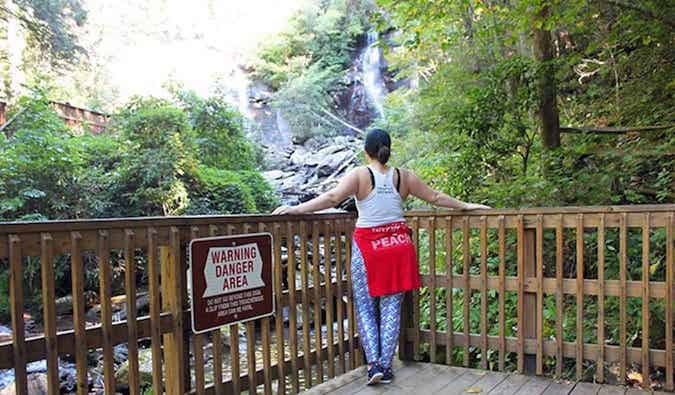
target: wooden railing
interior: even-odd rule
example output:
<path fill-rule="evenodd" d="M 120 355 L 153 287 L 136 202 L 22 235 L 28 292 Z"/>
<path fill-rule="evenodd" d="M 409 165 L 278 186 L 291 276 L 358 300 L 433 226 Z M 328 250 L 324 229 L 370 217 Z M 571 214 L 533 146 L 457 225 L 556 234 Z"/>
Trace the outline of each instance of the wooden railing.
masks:
<path fill-rule="evenodd" d="M 139 393 L 139 344 L 151 347 L 153 388 L 156 392 L 237 394 L 241 392 L 295 393 L 363 364 L 351 300 L 350 261 L 354 216 L 347 213 L 305 216 L 224 216 L 151 218 L 0 224 L 0 264 L 9 264 L 13 339 L 0 344 L 0 369 L 15 369 L 18 394 L 26 394 L 26 363 L 46 359 L 50 393 L 58 393 L 58 358 L 68 355 L 75 359 L 79 395 L 88 392 L 88 354 L 101 350 L 105 393 L 115 392 L 114 345 L 128 344 L 129 393 Z M 405 360 L 423 359 L 438 363 L 455 363 L 504 371 L 512 366 L 519 371 L 562 376 L 571 366 L 575 379 L 588 378 L 589 368 L 602 383 L 610 364 L 616 364 L 621 379 L 635 362 L 640 365 L 645 379 L 653 368 L 663 369 L 667 388 L 673 390 L 672 314 L 674 205 L 495 210 L 472 212 L 411 212 L 407 214 L 418 250 L 424 288 L 405 296 L 398 356 Z M 196 336 L 191 333 L 186 285 L 186 245 L 194 237 L 246 233 L 253 231 L 273 233 L 274 272 L 276 316 Z M 29 338 L 24 335 L 23 272 L 28 260 L 40 260 L 45 334 Z M 58 259 L 69 259 L 72 280 L 73 328 L 56 331 L 54 263 Z M 100 267 L 98 294 L 101 306 L 97 324 L 86 323 L 85 263 Z M 114 321 L 111 258 L 124 262 L 123 296 L 126 300 L 127 320 Z M 147 265 L 150 312 L 142 317 L 136 310 L 137 288 L 135 268 L 140 260 Z M 646 335 L 654 322 L 663 322 L 663 344 Z M 245 349 L 240 356 L 239 331 L 245 331 Z M 628 332 L 638 334 L 639 344 L 629 343 Z M 293 252 L 283 259 L 284 247 Z M 229 333 L 229 343 L 222 337 Z"/>
<path fill-rule="evenodd" d="M 297 392 L 363 364 L 355 325 L 349 277 L 350 272 L 351 240 L 354 216 L 348 213 L 293 217 L 267 216 L 228 216 L 152 218 L 0 224 L 0 260 L 10 265 L 12 340 L 0 344 L 0 369 L 15 369 L 16 394 L 27 394 L 27 362 L 47 360 L 47 378 L 50 395 L 59 393 L 59 358 L 70 354 L 76 362 L 78 395 L 88 392 L 88 353 L 102 349 L 104 393 L 115 393 L 115 364 L 113 358 L 113 347 L 119 344 L 128 344 L 129 392 L 139 394 L 139 339 L 150 339 L 152 359 L 152 387 L 155 393 L 163 391 L 172 394 L 196 393 L 237 394 L 248 389 L 250 393 Z M 246 233 L 251 232 L 272 232 L 275 289 L 284 291 L 275 294 L 276 316 L 229 327 L 229 344 L 225 344 L 221 330 L 195 336 L 191 332 L 186 285 L 186 245 L 194 237 Z M 44 335 L 28 338 L 24 334 L 24 314 L 26 305 L 23 286 L 24 268 L 28 259 L 39 259 L 41 268 Z M 54 263 L 58 259 L 69 259 L 72 279 L 73 330 L 56 330 Z M 100 324 L 89 325 L 85 312 L 85 261 L 92 261 L 99 267 Z M 127 320 L 113 321 L 111 256 L 124 261 L 125 272 L 123 292 L 126 302 Z M 149 315 L 140 317 L 136 310 L 137 290 L 135 269 L 139 259 L 147 261 Z M 246 355 L 239 355 L 239 333 L 243 329 L 246 334 Z M 287 265 L 282 265 L 282 246 L 294 253 L 288 254 Z M 210 359 L 205 354 L 204 345 L 211 341 Z M 211 376 L 205 373 L 208 360 L 213 367 Z M 311 326 L 309 313 L 313 307 L 313 322 Z M 245 358 L 247 362 L 242 367 L 239 360 Z M 299 284 L 296 280 L 296 271 L 300 273 Z M 229 345 L 229 362 L 225 350 Z M 284 310 L 288 317 L 286 329 Z"/>
<path fill-rule="evenodd" d="M 606 383 L 610 365 L 616 366 L 618 373 L 614 379 L 622 384 L 631 365 L 639 366 L 646 386 L 655 367 L 665 375 L 665 389 L 673 390 L 673 234 L 675 205 L 650 206 L 602 207 L 580 207 L 513 210 L 493 210 L 471 213 L 410 213 L 408 220 L 414 231 L 414 241 L 418 247 L 423 287 L 405 298 L 399 349 L 401 359 L 418 360 L 502 370 L 508 370 L 510 365 L 521 372 L 562 376 L 567 372 L 572 379 L 593 379 Z M 629 342 L 628 328 L 635 338 Z"/>

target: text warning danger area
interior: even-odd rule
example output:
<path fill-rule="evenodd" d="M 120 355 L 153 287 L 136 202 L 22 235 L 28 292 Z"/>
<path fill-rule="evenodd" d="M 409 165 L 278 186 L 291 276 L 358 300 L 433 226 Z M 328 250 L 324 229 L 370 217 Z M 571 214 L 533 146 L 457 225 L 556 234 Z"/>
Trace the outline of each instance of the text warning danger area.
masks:
<path fill-rule="evenodd" d="M 189 249 L 191 268 L 191 296 L 193 331 L 199 333 L 234 323 L 245 321 L 269 315 L 274 313 L 272 274 L 273 266 L 271 249 L 272 239 L 270 234 L 248 234 L 244 235 L 204 238 L 192 240 Z"/>

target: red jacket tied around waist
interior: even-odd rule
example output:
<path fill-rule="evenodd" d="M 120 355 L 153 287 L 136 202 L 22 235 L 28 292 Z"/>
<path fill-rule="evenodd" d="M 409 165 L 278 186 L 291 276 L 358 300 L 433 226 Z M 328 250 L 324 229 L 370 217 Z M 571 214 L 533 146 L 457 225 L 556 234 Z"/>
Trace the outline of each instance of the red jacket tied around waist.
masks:
<path fill-rule="evenodd" d="M 416 289 L 421 286 L 419 271 L 415 249 L 410 236 L 410 230 L 405 222 L 397 222 L 380 226 L 365 228 L 355 228 L 354 239 L 363 257 L 366 269 L 369 294 L 374 297 L 387 295 Z"/>

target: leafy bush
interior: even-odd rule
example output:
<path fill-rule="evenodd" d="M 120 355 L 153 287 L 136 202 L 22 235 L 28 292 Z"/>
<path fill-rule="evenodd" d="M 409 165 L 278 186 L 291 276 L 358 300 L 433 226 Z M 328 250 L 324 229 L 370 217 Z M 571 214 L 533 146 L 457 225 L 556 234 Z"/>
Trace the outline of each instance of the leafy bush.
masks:
<path fill-rule="evenodd" d="M 193 92 L 179 90 L 176 94 L 180 105 L 187 114 L 191 126 L 194 131 L 200 162 L 208 166 L 232 170 L 254 170 L 257 166 L 257 153 L 253 145 L 245 136 L 243 128 L 243 119 L 240 113 L 221 97 L 210 97 L 206 99 L 201 98 Z"/>
<path fill-rule="evenodd" d="M 250 190 L 255 200 L 255 211 L 259 213 L 268 213 L 278 206 L 279 203 L 277 194 L 270 185 L 260 173 L 255 171 L 243 171 L 238 173 L 241 180 Z"/>
<path fill-rule="evenodd" d="M 9 127 L 10 138 L 0 140 L 0 219 L 52 219 L 73 217 L 76 197 L 68 193 L 76 183 L 76 175 L 82 163 L 79 147 L 72 143 L 76 138 L 69 134 L 64 123 L 49 107 L 49 102 L 43 96 L 23 98 L 18 102 L 22 109 Z"/>
<path fill-rule="evenodd" d="M 131 215 L 172 215 L 180 213 L 188 204 L 188 196 L 185 183 L 194 173 L 197 165 L 195 137 L 187 116 L 182 110 L 166 100 L 135 98 L 114 117 L 112 130 L 120 135 L 130 152 L 120 164 L 116 192 Z"/>
<path fill-rule="evenodd" d="M 200 167 L 197 171 L 193 186 L 194 190 L 190 205 L 185 210 L 185 214 L 226 214 L 252 212 L 256 211 L 256 202 L 251 189 L 247 184 L 243 182 L 238 173 L 228 170 L 206 167 Z"/>

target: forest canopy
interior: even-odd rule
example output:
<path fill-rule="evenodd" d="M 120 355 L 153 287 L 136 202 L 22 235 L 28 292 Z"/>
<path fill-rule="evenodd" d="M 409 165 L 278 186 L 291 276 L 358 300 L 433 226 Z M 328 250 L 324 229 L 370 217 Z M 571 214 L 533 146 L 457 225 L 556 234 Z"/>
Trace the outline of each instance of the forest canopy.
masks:
<path fill-rule="evenodd" d="M 9 137 L 0 140 L 0 218 L 7 220 L 28 220 L 198 214 L 220 214 L 270 211 L 277 202 L 275 194 L 259 172 L 259 153 L 243 133 L 241 116 L 219 97 L 201 98 L 190 92 L 178 91 L 174 100 L 136 97 L 113 115 L 109 128 L 101 135 L 74 135 L 51 108 L 45 92 L 37 90 L 34 95 L 20 98 L 15 108 L 17 115 L 4 131 Z"/>
<path fill-rule="evenodd" d="M 399 163 L 415 169 L 436 186 L 452 194 L 498 206 L 590 205 L 670 202 L 674 201 L 675 81 L 673 41 L 675 6 L 669 1 L 624 2 L 620 1 L 404 1 L 378 0 L 382 11 L 377 28 L 392 32 L 386 56 L 399 78 L 410 78 L 419 88 L 401 89 L 389 95 L 380 124 L 398 135 Z M 665 128 L 637 133 L 602 134 L 598 133 L 566 134 L 558 126 L 577 127 L 634 127 L 659 125 Z M 546 144 L 546 134 L 555 133 L 552 146 Z"/>

